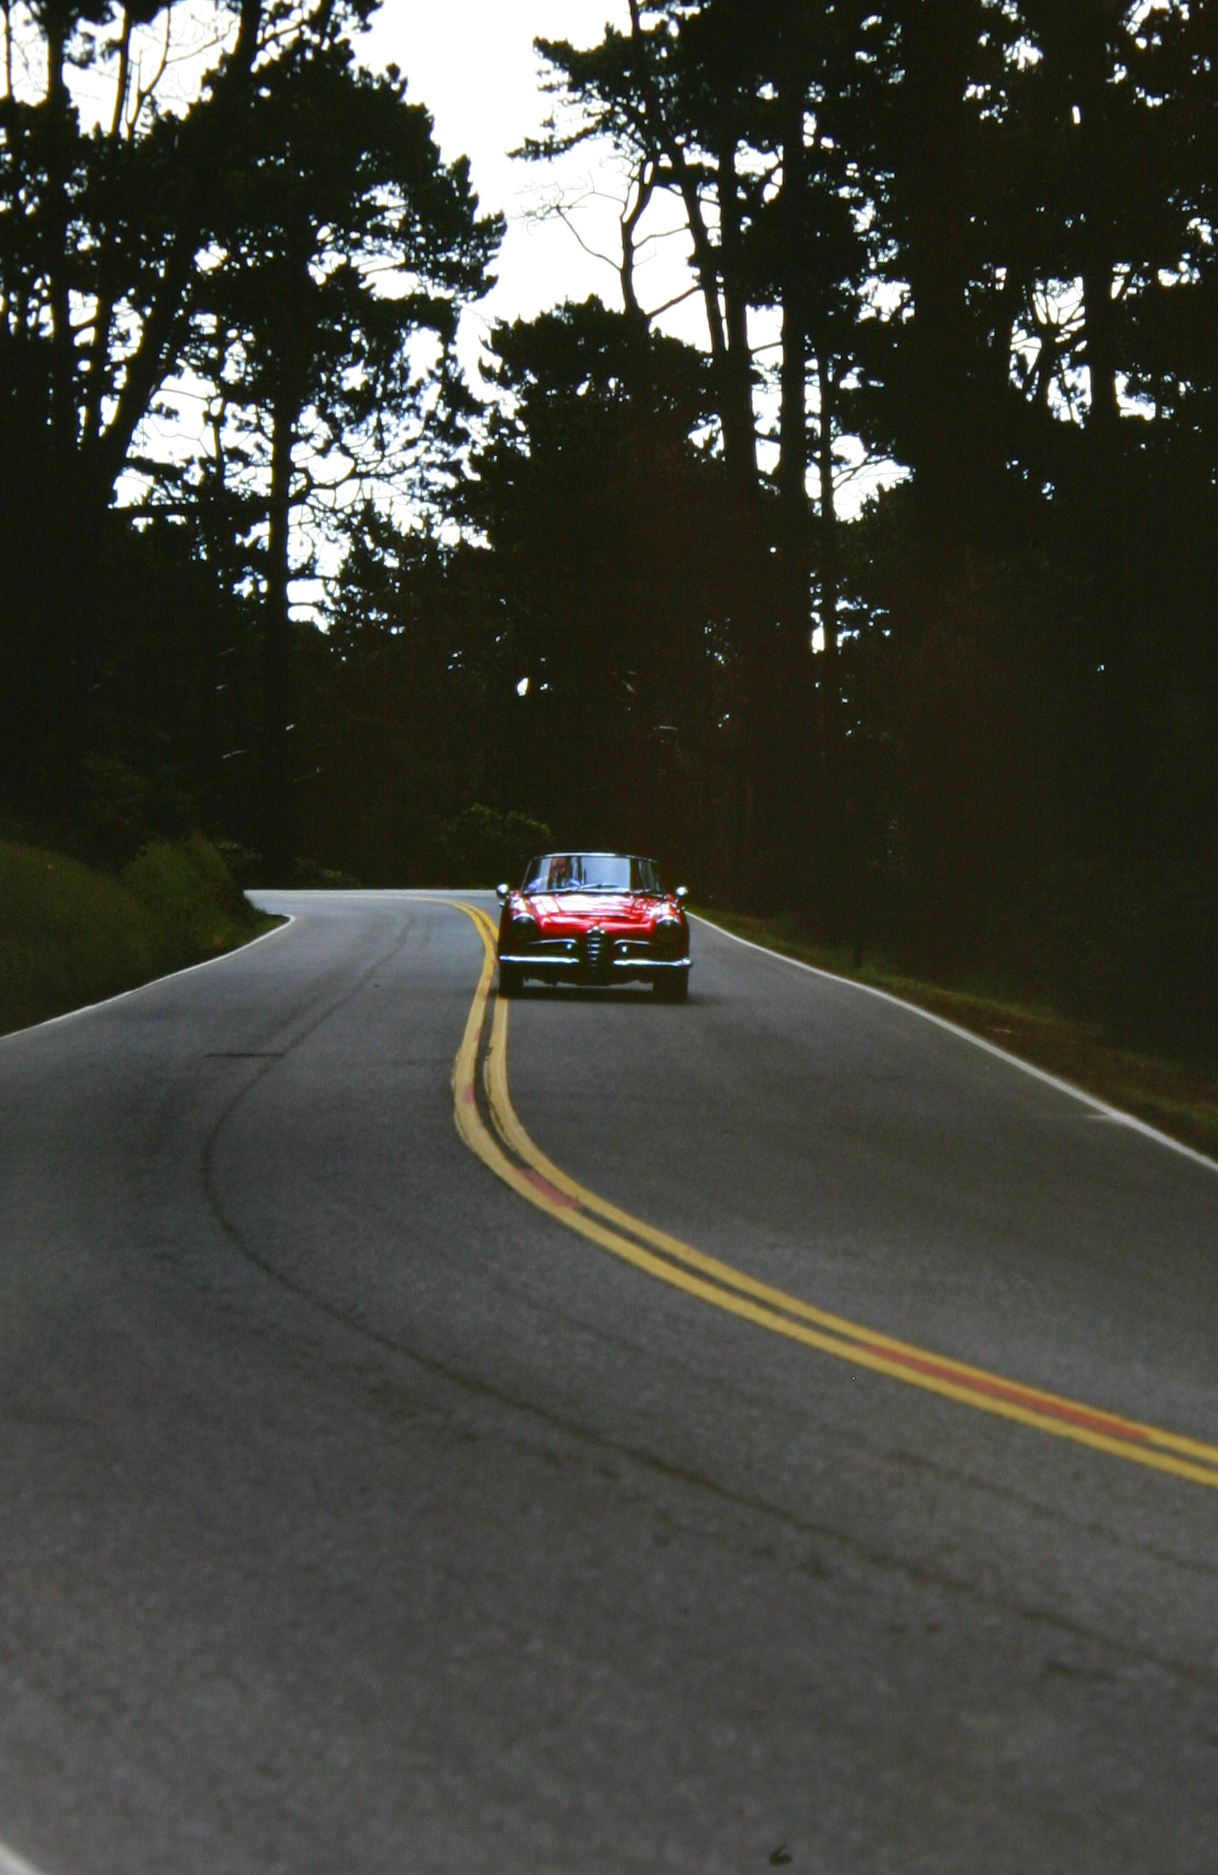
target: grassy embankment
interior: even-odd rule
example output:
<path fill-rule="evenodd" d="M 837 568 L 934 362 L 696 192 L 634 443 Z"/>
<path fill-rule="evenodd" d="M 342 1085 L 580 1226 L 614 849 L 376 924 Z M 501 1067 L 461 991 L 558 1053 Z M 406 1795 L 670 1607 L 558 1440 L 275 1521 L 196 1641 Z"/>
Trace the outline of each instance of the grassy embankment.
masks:
<path fill-rule="evenodd" d="M 0 840 L 0 1035 L 103 998 L 242 945 L 280 921 L 253 912 L 235 887 L 217 851 L 201 838 L 178 842 L 154 841 L 117 876 L 97 871 L 59 853 Z"/>
<path fill-rule="evenodd" d="M 1218 1158 L 1218 1077 L 1201 1069 L 1111 1045 L 1097 1026 L 1069 1019 L 1051 1010 L 914 980 L 876 961 L 854 969 L 850 952 L 827 949 L 801 937 L 794 920 L 760 918 L 713 910 L 700 914 L 735 934 L 843 977 L 874 986 L 966 1028 L 1007 1051 L 1033 1063 L 1210 1156 Z"/>

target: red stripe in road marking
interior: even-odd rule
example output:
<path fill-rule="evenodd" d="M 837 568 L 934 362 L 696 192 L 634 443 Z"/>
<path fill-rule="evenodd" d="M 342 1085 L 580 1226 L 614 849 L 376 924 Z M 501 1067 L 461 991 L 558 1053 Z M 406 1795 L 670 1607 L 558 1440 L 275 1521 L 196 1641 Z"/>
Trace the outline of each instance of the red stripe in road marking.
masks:
<path fill-rule="evenodd" d="M 521 1176 L 549 1202 L 565 1209 L 580 1209 L 579 1201 L 558 1189 L 537 1172 L 527 1167 L 520 1168 Z"/>
<path fill-rule="evenodd" d="M 860 1341 L 860 1345 L 874 1355 L 932 1377 L 950 1380 L 976 1393 L 1024 1406 L 1048 1416 L 1082 1426 L 1094 1431 L 1133 1442 L 1150 1443 L 1148 1433 L 1136 1425 L 1011 1384 L 981 1378 L 972 1373 L 962 1372 L 951 1364 L 892 1350 L 880 1344 Z"/>
<path fill-rule="evenodd" d="M 1018 1405 L 1063 1422 L 1132 1443 L 1148 1445 L 1155 1443 L 1148 1431 L 1131 1422 L 1011 1383 L 989 1378 L 945 1360 L 910 1352 L 861 1336 L 843 1337 L 843 1351 L 855 1346 L 896 1366 L 952 1383 L 975 1394 Z M 522 1167 L 524 1177 L 551 1203 L 586 1213 L 589 1207 L 556 1189 L 537 1172 Z"/>

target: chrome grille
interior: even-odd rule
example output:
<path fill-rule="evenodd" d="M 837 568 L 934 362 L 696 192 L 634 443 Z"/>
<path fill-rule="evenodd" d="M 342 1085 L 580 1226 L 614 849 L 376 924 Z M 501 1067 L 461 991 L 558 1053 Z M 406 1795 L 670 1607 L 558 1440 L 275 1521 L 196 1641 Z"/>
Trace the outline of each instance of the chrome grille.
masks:
<path fill-rule="evenodd" d="M 610 956 L 610 946 L 605 933 L 598 927 L 593 927 L 586 932 L 584 939 L 584 952 L 586 967 L 594 974 L 599 974 L 608 967 Z"/>

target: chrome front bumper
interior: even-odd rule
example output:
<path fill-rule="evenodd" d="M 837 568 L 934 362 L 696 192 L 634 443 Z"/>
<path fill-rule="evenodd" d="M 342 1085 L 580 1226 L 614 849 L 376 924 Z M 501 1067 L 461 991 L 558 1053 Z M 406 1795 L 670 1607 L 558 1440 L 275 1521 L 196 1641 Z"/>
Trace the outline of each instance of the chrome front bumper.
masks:
<path fill-rule="evenodd" d="M 603 971 L 595 973 L 581 956 L 546 955 L 539 957 L 525 953 L 509 953 L 498 953 L 497 961 L 501 965 L 518 966 L 531 974 L 551 971 L 581 973 L 590 981 L 603 980 Z M 633 956 L 606 960 L 609 973 L 672 971 L 689 970 L 693 965 L 690 957 L 667 959 Z"/>

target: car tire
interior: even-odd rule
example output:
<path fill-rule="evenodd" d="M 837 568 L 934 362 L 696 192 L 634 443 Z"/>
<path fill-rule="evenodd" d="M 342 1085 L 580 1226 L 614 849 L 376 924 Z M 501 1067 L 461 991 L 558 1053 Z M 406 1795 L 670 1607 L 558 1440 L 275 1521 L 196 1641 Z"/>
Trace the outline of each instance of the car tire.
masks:
<path fill-rule="evenodd" d="M 658 976 L 653 980 L 653 988 L 656 999 L 664 1002 L 675 1003 L 685 1003 L 688 995 L 688 971 L 682 970 Z"/>
<path fill-rule="evenodd" d="M 504 998 L 512 998 L 519 995 L 523 986 L 523 973 L 518 965 L 500 964 L 498 978 L 498 995 Z"/>

